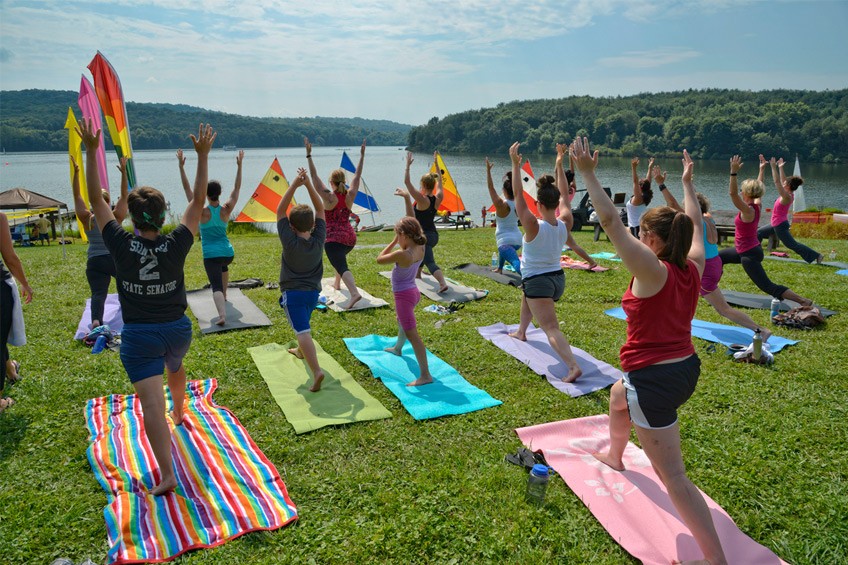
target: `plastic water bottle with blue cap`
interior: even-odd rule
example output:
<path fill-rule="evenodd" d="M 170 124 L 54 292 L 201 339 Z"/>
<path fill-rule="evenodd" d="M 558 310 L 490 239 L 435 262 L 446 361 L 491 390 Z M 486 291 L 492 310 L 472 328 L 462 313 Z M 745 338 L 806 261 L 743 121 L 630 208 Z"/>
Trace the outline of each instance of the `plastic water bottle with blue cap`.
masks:
<path fill-rule="evenodd" d="M 528 477 L 525 498 L 527 502 L 536 506 L 543 506 L 547 487 L 549 481 L 550 471 L 549 467 L 543 464 L 536 463 L 532 468 Z"/>
<path fill-rule="evenodd" d="M 773 298 L 771 302 L 770 309 L 770 315 L 772 319 L 780 313 L 780 309 L 781 301 L 777 298 Z"/>
<path fill-rule="evenodd" d="M 491 259 L 491 265 L 492 269 L 496 269 L 498 265 L 498 254 L 497 252 L 493 252 Z"/>
<path fill-rule="evenodd" d="M 97 338 L 91 350 L 91 354 L 98 354 L 102 352 L 105 348 L 107 344 L 109 339 L 107 335 L 101 334 Z"/>

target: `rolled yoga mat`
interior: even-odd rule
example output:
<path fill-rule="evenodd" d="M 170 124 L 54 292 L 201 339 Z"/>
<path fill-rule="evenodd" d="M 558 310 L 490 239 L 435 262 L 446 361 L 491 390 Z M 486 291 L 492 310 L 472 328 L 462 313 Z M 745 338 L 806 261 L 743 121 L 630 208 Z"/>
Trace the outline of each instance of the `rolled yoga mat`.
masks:
<path fill-rule="evenodd" d="M 219 317 L 213 299 L 212 289 L 190 291 L 186 293 L 188 304 L 197 320 L 201 332 L 205 334 L 231 330 L 265 326 L 271 326 L 271 320 L 238 288 L 227 289 L 226 316 L 226 324 L 222 326 L 217 325 L 213 322 Z"/>
<path fill-rule="evenodd" d="M 326 278 L 321 281 L 322 286 L 321 295 L 327 298 L 326 305 L 335 312 L 351 311 L 388 306 L 386 301 L 373 296 L 360 287 L 358 289 L 362 297 L 349 311 L 344 309 L 350 299 L 350 294 L 343 282 L 339 291 L 333 288 L 334 278 Z"/>
<path fill-rule="evenodd" d="M 117 335 L 121 333 L 124 324 L 123 322 L 119 298 L 117 294 L 108 294 L 105 304 L 103 319 L 101 323 L 109 326 L 113 334 Z M 91 299 L 88 298 L 82 316 L 73 339 L 80 340 L 89 335 L 91 320 Z"/>
<path fill-rule="evenodd" d="M 728 304 L 756 309 L 770 310 L 771 306 L 772 297 L 767 295 L 760 295 L 749 293 L 722 290 L 722 293 Z M 780 311 L 784 312 L 801 305 L 791 300 L 781 300 Z M 838 312 L 816 305 L 820 309 L 822 316 L 827 317 L 832 316 Z"/>
<path fill-rule="evenodd" d="M 288 352 L 289 348 L 298 346 L 295 341 L 285 345 L 272 343 L 248 349 L 272 396 L 298 435 L 327 426 L 388 418 L 393 416 L 384 406 L 361 387 L 347 371 L 315 341 L 319 364 L 325 375 L 319 392 L 310 392 L 312 377 L 305 360 L 300 359 Z"/>
<path fill-rule="evenodd" d="M 432 276 L 422 272 L 422 278 L 416 280 L 416 284 L 420 292 L 429 298 L 434 301 L 450 303 L 453 302 L 466 302 L 483 298 L 488 295 L 488 290 L 484 290 L 476 289 L 465 286 L 458 282 L 446 277 L 445 279 L 448 285 L 448 289 L 443 293 L 438 292 L 440 286 L 437 280 Z M 383 277 L 391 279 L 391 271 L 384 271 L 379 273 Z"/>

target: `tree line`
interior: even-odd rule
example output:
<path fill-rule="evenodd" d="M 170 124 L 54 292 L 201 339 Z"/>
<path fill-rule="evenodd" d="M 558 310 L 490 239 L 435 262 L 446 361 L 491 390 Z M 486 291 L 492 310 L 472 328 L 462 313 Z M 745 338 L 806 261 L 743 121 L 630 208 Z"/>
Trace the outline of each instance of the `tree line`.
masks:
<path fill-rule="evenodd" d="M 624 156 L 641 155 L 670 156 L 680 154 L 685 147 L 694 157 L 704 159 L 726 159 L 737 153 L 748 160 L 762 153 L 768 155 L 799 155 L 805 162 L 844 163 L 848 157 L 848 89 L 825 91 L 776 90 L 756 92 L 736 90 L 710 89 L 613 97 L 572 96 L 567 98 L 516 101 L 431 119 L 427 124 L 415 127 L 409 132 L 408 145 L 413 150 L 471 154 L 505 154 L 513 141 L 521 141 L 523 153 L 554 154 L 556 143 L 569 142 L 576 136 L 588 136 L 593 145 L 605 154 Z"/>
<path fill-rule="evenodd" d="M 186 148 L 188 143 L 187 132 L 195 131 L 199 122 L 211 122 L 219 133 L 215 146 L 233 145 L 240 148 L 285 147 L 302 146 L 304 136 L 308 136 L 316 145 L 336 146 L 359 145 L 364 137 L 370 145 L 405 145 L 411 126 L 385 120 L 373 120 L 358 118 L 257 118 L 212 111 L 186 105 L 126 102 L 127 114 L 134 150 Z M 77 93 L 73 91 L 22 90 L 0 92 L 0 145 L 8 152 L 29 151 L 67 151 L 68 138 L 64 126 L 69 105 L 79 120 L 82 117 L 77 104 Z M 111 140 L 105 135 L 106 148 L 111 150 Z"/>

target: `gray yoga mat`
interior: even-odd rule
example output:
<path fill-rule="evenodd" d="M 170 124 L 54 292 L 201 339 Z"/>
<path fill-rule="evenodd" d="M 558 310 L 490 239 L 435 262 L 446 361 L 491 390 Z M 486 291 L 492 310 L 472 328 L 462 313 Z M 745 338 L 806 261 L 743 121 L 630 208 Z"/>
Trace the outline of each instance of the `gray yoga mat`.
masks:
<path fill-rule="evenodd" d="M 767 295 L 760 295 L 742 292 L 728 291 L 722 289 L 722 293 L 728 304 L 756 309 L 770 310 L 771 306 L 772 297 Z M 791 300 L 782 300 L 779 310 L 784 312 L 801 305 Z M 816 305 L 820 309 L 822 316 L 829 317 L 838 312 Z"/>
<path fill-rule="evenodd" d="M 271 326 L 271 321 L 256 305 L 237 288 L 231 288 L 227 291 L 226 314 L 226 324 L 222 326 L 215 325 L 213 321 L 219 317 L 214 304 L 211 289 L 197 290 L 186 293 L 188 304 L 197 320 L 202 333 L 206 334 L 237 329 L 265 326 Z"/>
<path fill-rule="evenodd" d="M 521 277 L 517 273 L 505 270 L 501 273 L 494 272 L 491 268 L 471 263 L 465 263 L 452 268 L 458 270 L 485 277 L 501 284 L 509 285 L 519 287 L 521 283 Z"/>
<path fill-rule="evenodd" d="M 375 297 L 359 286 L 359 291 L 362 297 L 349 311 L 343 308 L 350 301 L 350 293 L 342 284 L 340 290 L 333 289 L 333 278 L 323 278 L 322 285 L 321 295 L 327 298 L 327 306 L 335 312 L 351 311 L 388 306 L 386 301 Z"/>
<path fill-rule="evenodd" d="M 483 298 L 488 294 L 488 290 L 480 290 L 465 286 L 458 282 L 446 277 L 445 279 L 449 288 L 443 293 L 438 292 L 440 286 L 437 280 L 432 276 L 422 272 L 422 278 L 416 280 L 416 285 L 421 293 L 434 301 L 447 303 L 456 302 L 467 302 Z M 380 275 L 391 280 L 391 271 L 380 271 Z"/>
<path fill-rule="evenodd" d="M 782 257 L 771 255 L 765 255 L 766 259 L 788 262 L 804 264 L 809 264 L 805 260 L 789 257 Z M 820 264 L 823 265 L 833 267 L 840 269 L 848 269 L 848 263 L 837 261 L 824 261 Z"/>

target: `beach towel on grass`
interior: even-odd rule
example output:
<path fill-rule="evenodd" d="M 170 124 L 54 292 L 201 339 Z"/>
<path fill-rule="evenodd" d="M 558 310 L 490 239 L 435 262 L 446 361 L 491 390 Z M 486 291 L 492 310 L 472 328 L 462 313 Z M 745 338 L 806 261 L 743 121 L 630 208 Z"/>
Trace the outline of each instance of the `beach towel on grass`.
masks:
<path fill-rule="evenodd" d="M 588 262 L 576 260 L 567 255 L 562 255 L 560 263 L 563 268 L 593 272 L 601 272 L 609 270 L 611 268 L 598 265 L 590 268 Z"/>
<path fill-rule="evenodd" d="M 432 276 L 423 272 L 421 279 L 416 278 L 415 281 L 420 293 L 437 302 L 466 302 L 483 298 L 488 295 L 488 290 L 473 289 L 446 277 L 445 279 L 448 285 L 448 290 L 443 293 L 438 292 L 440 286 L 437 280 Z M 381 271 L 380 275 L 391 280 L 391 271 Z"/>
<path fill-rule="evenodd" d="M 113 334 L 118 335 L 122 332 L 123 322 L 119 298 L 117 294 L 108 294 L 105 303 L 102 324 L 108 325 Z M 86 300 L 85 308 L 73 339 L 80 340 L 86 337 L 90 333 L 91 317 L 91 300 L 90 298 Z"/>
<path fill-rule="evenodd" d="M 526 334 L 526 342 L 508 336 L 508 333 L 516 331 L 519 324 L 509 325 L 497 323 L 492 325 L 476 328 L 481 336 L 526 365 L 537 374 L 546 378 L 549 383 L 557 389 L 573 397 L 581 396 L 607 387 L 623 377 L 622 372 L 609 364 L 595 358 L 585 351 L 572 345 L 571 348 L 583 373 L 574 383 L 568 383 L 561 381 L 568 373 L 568 368 L 552 348 L 543 330 L 530 326 Z"/>
<path fill-rule="evenodd" d="M 786 262 L 805 264 L 813 264 L 820 265 L 815 263 L 808 263 L 804 260 L 791 257 L 787 254 L 781 255 L 775 255 L 775 253 L 782 253 L 780 252 L 772 252 L 764 257 L 767 259 L 776 260 Z M 848 263 L 836 261 L 822 261 L 821 265 L 833 267 L 841 269 L 848 269 Z"/>
<path fill-rule="evenodd" d="M 692 320 L 692 336 L 715 343 L 719 343 L 729 347 L 734 344 L 748 345 L 753 341 L 753 331 L 749 329 L 740 327 L 713 323 L 696 319 Z M 767 343 L 772 353 L 777 353 L 787 346 L 798 344 L 797 340 L 786 339 L 772 334 Z M 606 310 L 605 314 L 618 319 L 627 320 L 622 307 L 612 309 Z"/>
<path fill-rule="evenodd" d="M 482 266 L 471 263 L 465 263 L 453 267 L 453 269 L 459 270 L 484 277 L 502 284 L 518 287 L 521 283 L 521 277 L 513 271 L 505 269 L 500 273 L 492 271 L 491 267 Z"/>
<path fill-rule="evenodd" d="M 609 445 L 608 415 L 599 415 L 515 429 L 524 446 L 532 450 L 542 450 L 547 461 L 608 532 L 626 551 L 645 564 L 668 564 L 675 560 L 681 561 L 702 559 L 703 555 L 691 534 L 682 521 L 644 452 L 632 443 L 628 443 L 623 458 L 626 471 L 618 472 L 596 460 L 591 453 L 606 450 Z M 704 495 L 728 562 L 760 565 L 784 563 L 779 557 L 741 532 L 729 515 L 714 500 Z"/>
<path fill-rule="evenodd" d="M 315 342 L 319 363 L 325 374 L 319 393 L 309 392 L 312 376 L 305 361 L 289 353 L 287 349 L 298 345 L 295 341 L 285 346 L 272 343 L 248 349 L 274 399 L 283 411 L 286 418 L 298 434 L 315 430 L 325 426 L 388 418 L 393 416 L 382 404 L 370 395 L 328 354 Z"/>
<path fill-rule="evenodd" d="M 322 286 L 321 295 L 327 298 L 327 306 L 331 309 L 337 312 L 348 311 L 343 308 L 350 299 L 350 293 L 343 284 L 339 291 L 333 288 L 334 278 L 324 278 L 321 282 Z M 359 287 L 359 291 L 362 297 L 353 307 L 351 311 L 388 306 L 388 303 L 384 300 L 377 298 L 366 292 L 363 288 Z"/>
<path fill-rule="evenodd" d="M 590 256 L 596 259 L 601 259 L 619 262 L 622 260 L 614 253 L 608 252 L 597 252 L 599 253 L 590 254 Z"/>
<path fill-rule="evenodd" d="M 411 344 L 407 342 L 402 350 L 403 356 L 397 356 L 383 349 L 396 345 L 396 337 L 387 337 L 370 334 L 360 338 L 344 338 L 345 343 L 350 351 L 362 362 L 369 367 L 374 377 L 381 379 L 386 386 L 401 402 L 406 410 L 417 420 L 435 418 L 447 415 L 462 414 L 502 404 L 487 393 L 471 385 L 452 367 L 427 350 L 427 358 L 430 372 L 434 379 L 433 383 L 416 387 L 407 387 L 406 383 L 416 380 L 420 374 Z"/>
<path fill-rule="evenodd" d="M 767 295 L 761 295 L 743 292 L 727 291 L 722 290 L 722 293 L 728 304 L 755 309 L 759 309 L 770 310 L 771 306 L 772 297 Z M 798 303 L 790 300 L 781 300 L 780 312 L 785 312 L 797 307 L 802 306 Z M 838 312 L 816 305 L 820 310 L 821 314 L 825 317 L 830 317 Z"/>
<path fill-rule="evenodd" d="M 114 395 L 88 400 L 85 411 L 89 442 L 86 454 L 97 481 L 106 492 L 108 501 L 104 510 L 108 543 L 107 562 L 115 563 L 160 562 L 170 560 L 191 549 L 213 547 L 251 531 L 279 529 L 297 518 L 297 511 L 276 468 L 264 455 L 235 416 L 228 409 L 214 403 L 212 396 L 217 386 L 216 379 L 187 382 L 185 419 L 180 426 L 174 426 L 169 419 L 172 436 L 171 451 L 178 483 L 175 491 L 159 497 L 150 496 L 149 491 L 159 479 L 159 472 L 145 433 L 141 405 L 136 395 Z"/>
<path fill-rule="evenodd" d="M 226 315 L 226 324 L 219 326 L 212 322 L 219 317 L 213 299 L 213 293 L 211 289 L 190 291 L 186 293 L 188 305 L 196 319 L 203 334 L 239 329 L 272 325 L 270 320 L 239 288 L 231 288 L 227 290 Z"/>

